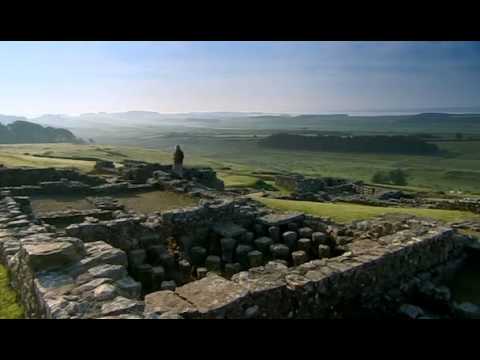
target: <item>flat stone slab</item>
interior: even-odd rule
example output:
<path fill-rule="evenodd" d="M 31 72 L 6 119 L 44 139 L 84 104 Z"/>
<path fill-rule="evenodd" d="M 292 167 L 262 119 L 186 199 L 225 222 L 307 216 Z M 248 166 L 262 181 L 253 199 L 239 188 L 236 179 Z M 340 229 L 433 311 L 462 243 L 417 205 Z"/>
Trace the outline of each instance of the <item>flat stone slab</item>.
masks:
<path fill-rule="evenodd" d="M 244 234 L 248 231 L 247 230 L 241 226 L 238 225 L 230 222 L 225 222 L 227 223 L 218 223 L 213 226 L 213 231 L 218 234 L 226 238 L 233 238 Z"/>
<path fill-rule="evenodd" d="M 34 271 L 44 270 L 67 265 L 80 260 L 81 256 L 73 244 L 69 242 L 44 242 L 46 243 L 27 244 L 23 247 L 27 255 L 29 264 Z"/>
<path fill-rule="evenodd" d="M 263 224 L 267 226 L 278 226 L 287 224 L 292 222 L 303 221 L 305 217 L 306 216 L 302 213 L 286 213 L 282 214 L 269 214 L 259 218 L 259 221 Z"/>
<path fill-rule="evenodd" d="M 113 316 L 123 314 L 136 313 L 140 314 L 144 308 L 143 304 L 139 301 L 129 299 L 119 296 L 109 302 L 102 305 L 101 312 L 101 316 Z"/>
<path fill-rule="evenodd" d="M 237 302 L 246 297 L 248 293 L 246 288 L 236 283 L 229 281 L 218 275 L 211 274 L 200 280 L 189 283 L 176 289 L 175 293 L 196 307 L 200 313 L 207 313 L 222 309 L 229 305 Z"/>
<path fill-rule="evenodd" d="M 146 295 L 144 300 L 145 302 L 145 313 L 153 313 L 158 314 L 173 313 L 181 315 L 187 313 L 191 313 L 196 312 L 196 308 L 192 305 L 170 290 L 162 290 Z"/>

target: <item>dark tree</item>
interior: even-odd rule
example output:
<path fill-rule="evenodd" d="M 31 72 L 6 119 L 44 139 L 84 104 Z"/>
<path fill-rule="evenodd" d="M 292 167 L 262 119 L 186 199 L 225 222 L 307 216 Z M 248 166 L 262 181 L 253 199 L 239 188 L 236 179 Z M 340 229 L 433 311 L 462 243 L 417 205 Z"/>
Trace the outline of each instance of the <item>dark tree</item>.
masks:
<path fill-rule="evenodd" d="M 461 141 L 463 138 L 463 134 L 461 133 L 456 133 L 456 134 L 455 136 L 458 141 Z"/>
<path fill-rule="evenodd" d="M 389 175 L 391 182 L 395 185 L 403 186 L 407 185 L 407 175 L 405 171 L 401 169 L 397 169 L 390 171 Z"/>
<path fill-rule="evenodd" d="M 390 178 L 388 174 L 382 171 L 378 171 L 373 175 L 372 180 L 373 183 L 386 184 L 390 183 Z"/>

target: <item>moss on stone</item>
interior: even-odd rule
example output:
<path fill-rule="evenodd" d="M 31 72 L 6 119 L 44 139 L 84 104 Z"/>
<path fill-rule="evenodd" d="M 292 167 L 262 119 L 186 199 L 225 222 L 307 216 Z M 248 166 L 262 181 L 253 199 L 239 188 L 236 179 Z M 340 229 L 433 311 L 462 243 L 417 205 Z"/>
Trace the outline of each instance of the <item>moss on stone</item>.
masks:
<path fill-rule="evenodd" d="M 23 318 L 23 314 L 24 312 L 22 307 L 17 301 L 17 295 L 9 285 L 7 270 L 2 266 L 0 264 L 0 319 L 16 319 Z"/>

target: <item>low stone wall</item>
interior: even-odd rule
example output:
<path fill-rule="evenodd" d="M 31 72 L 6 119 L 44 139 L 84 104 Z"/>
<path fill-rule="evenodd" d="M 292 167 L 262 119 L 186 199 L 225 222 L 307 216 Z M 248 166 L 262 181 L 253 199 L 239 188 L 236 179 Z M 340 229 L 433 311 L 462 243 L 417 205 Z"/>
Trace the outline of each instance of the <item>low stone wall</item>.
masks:
<path fill-rule="evenodd" d="M 127 217 L 104 221 L 87 221 L 77 224 L 72 224 L 65 229 L 68 236 L 76 237 L 87 243 L 89 242 L 104 241 L 117 248 L 127 251 L 139 248 L 147 248 L 152 245 L 163 244 L 167 235 L 159 223 L 146 222 L 146 217 L 132 216 Z"/>
<path fill-rule="evenodd" d="M 113 211 L 109 210 L 93 209 L 87 210 L 71 210 L 52 212 L 47 212 L 36 214 L 36 218 L 47 224 L 54 225 L 63 225 L 79 223 L 83 222 L 87 217 L 93 217 L 99 220 L 111 220 Z"/>
<path fill-rule="evenodd" d="M 438 209 L 455 210 L 465 211 L 469 211 L 475 213 L 480 213 L 480 200 L 470 199 L 462 199 L 460 200 L 448 200 L 438 201 L 430 203 L 430 207 Z"/>
<path fill-rule="evenodd" d="M 122 250 L 116 249 L 102 241 L 85 244 L 78 238 L 62 237 L 55 234 L 49 226 L 36 224 L 25 215 L 19 215 L 20 207 L 13 198 L 6 197 L 0 200 L 0 261 L 6 265 L 9 271 L 12 285 L 18 292 L 27 318 L 53 318 L 57 319 L 78 318 L 141 318 L 143 311 L 143 302 L 139 301 L 141 289 L 141 285 L 128 276 L 126 268 L 127 264 L 127 256 Z"/>
<path fill-rule="evenodd" d="M 124 166 L 120 173 L 123 178 L 133 183 L 138 184 L 146 183 L 149 179 L 154 178 L 158 179 L 162 178 L 162 182 L 167 182 L 171 180 L 180 180 L 176 174 L 172 170 L 172 166 L 155 163 L 148 163 L 133 161 L 124 162 Z M 212 189 L 220 190 L 224 190 L 224 182 L 217 178 L 216 172 L 210 167 L 196 168 L 185 167 L 183 173 L 182 180 L 188 182 L 193 182 L 198 185 L 202 185 Z"/>
<path fill-rule="evenodd" d="M 230 281 L 215 274 L 178 288 L 174 291 L 161 291 L 147 295 L 145 299 L 146 313 L 161 315 L 180 316 L 186 318 L 332 318 L 346 316 L 344 308 L 355 304 L 370 306 L 379 304 L 385 295 L 394 290 L 410 291 L 403 286 L 410 283 L 415 276 L 462 257 L 465 239 L 448 228 L 436 228 L 418 237 L 408 232 L 385 239 L 386 245 L 376 246 L 356 253 L 350 252 L 335 258 L 316 260 L 291 268 L 275 262 L 234 275 Z"/>
<path fill-rule="evenodd" d="M 131 184 L 127 182 L 121 182 L 91 186 L 78 181 L 65 180 L 55 181 L 41 182 L 36 185 L 27 185 L 0 187 L 0 192 L 7 191 L 13 196 L 55 195 L 70 195 L 74 194 L 95 196 L 93 195 L 110 195 L 127 193 L 132 192 L 146 192 L 155 190 L 158 188 L 153 184 Z"/>
<path fill-rule="evenodd" d="M 361 190 L 361 182 L 353 183 L 346 179 L 329 177 L 313 178 L 307 178 L 301 175 L 277 175 L 275 178 L 275 184 L 286 189 L 299 194 L 303 194 L 324 192 L 328 194 L 343 193 L 341 192 L 355 193 Z"/>
<path fill-rule="evenodd" d="M 81 173 L 75 170 L 71 169 L 41 168 L 23 168 L 25 167 L 10 168 L 4 167 L 6 168 L 0 168 L 0 187 L 16 186 L 20 184 L 23 185 L 37 185 L 42 182 L 60 181 L 62 179 L 81 182 L 90 186 L 96 186 L 105 183 L 105 180 L 99 177 L 87 175 Z"/>
<path fill-rule="evenodd" d="M 350 317 L 353 309 L 370 309 L 377 312 L 390 302 L 389 297 L 401 301 L 426 274 L 433 274 L 463 260 L 468 239 L 438 223 L 410 217 L 394 221 L 389 218 L 358 222 L 351 225 L 336 225 L 327 219 L 295 214 L 276 214 L 256 207 L 247 199 L 206 203 L 194 208 L 172 211 L 146 218 L 119 218 L 109 222 L 94 221 L 77 227 L 73 225 L 65 236 L 24 211 L 28 199 L 7 197 L 0 198 L 0 260 L 9 269 L 13 287 L 18 291 L 29 318 L 325 318 Z M 223 277 L 218 275 L 224 271 L 218 266 L 230 254 L 222 247 L 221 258 L 198 280 L 191 279 L 193 267 L 188 260 L 167 250 L 169 233 L 188 234 L 198 225 L 209 223 L 211 231 L 224 240 L 238 240 L 243 247 L 265 231 L 262 242 L 271 236 L 269 244 L 288 244 L 299 236 L 297 247 L 321 241 L 317 251 L 342 248 L 341 254 L 307 257 L 292 253 L 258 266 Z M 249 251 L 249 260 L 255 260 L 260 251 Z M 173 268 L 181 278 L 172 282 Z M 146 285 L 145 298 L 142 302 L 142 284 Z M 139 234 L 141 228 L 148 229 L 145 234 Z M 137 281 L 129 276 L 127 268 Z"/>

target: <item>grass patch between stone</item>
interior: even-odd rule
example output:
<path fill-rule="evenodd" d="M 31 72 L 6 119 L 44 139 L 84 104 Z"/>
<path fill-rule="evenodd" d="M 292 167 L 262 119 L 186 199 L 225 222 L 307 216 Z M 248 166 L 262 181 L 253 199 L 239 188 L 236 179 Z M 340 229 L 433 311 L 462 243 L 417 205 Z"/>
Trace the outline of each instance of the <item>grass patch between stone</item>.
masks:
<path fill-rule="evenodd" d="M 396 213 L 405 214 L 409 214 L 421 217 L 425 217 L 447 222 L 454 222 L 468 220 L 480 220 L 480 216 L 469 212 L 452 210 L 429 209 L 421 208 L 409 208 L 381 207 L 344 203 L 321 203 L 305 201 L 284 200 L 278 199 L 263 198 L 257 195 L 252 195 L 252 197 L 269 207 L 281 211 L 297 211 L 318 216 L 327 216 L 340 223 L 346 223 L 358 220 L 363 220 L 386 214 L 392 214 Z"/>
<path fill-rule="evenodd" d="M 17 302 L 17 297 L 15 292 L 11 288 L 9 284 L 7 271 L 6 268 L 0 265 L 0 319 L 16 319 L 23 318 L 23 309 L 21 305 Z"/>

